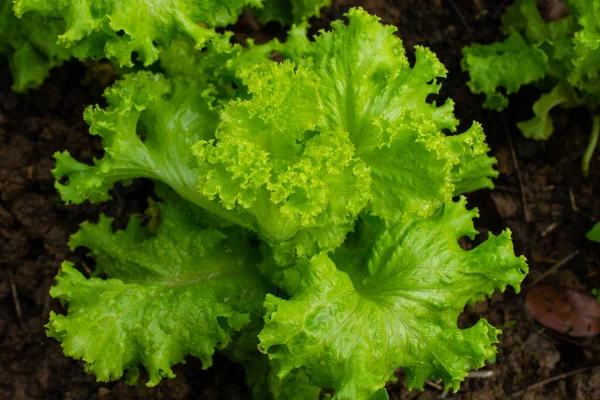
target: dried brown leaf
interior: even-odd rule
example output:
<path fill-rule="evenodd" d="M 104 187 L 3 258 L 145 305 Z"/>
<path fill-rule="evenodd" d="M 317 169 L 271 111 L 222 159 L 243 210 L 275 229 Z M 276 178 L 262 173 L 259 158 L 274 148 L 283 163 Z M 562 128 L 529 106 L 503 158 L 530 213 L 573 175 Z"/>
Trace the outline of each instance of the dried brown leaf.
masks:
<path fill-rule="evenodd" d="M 526 312 L 541 324 L 556 331 L 567 334 L 573 337 L 591 337 L 600 333 L 600 303 L 593 297 L 575 290 L 544 285 L 537 285 L 528 290 L 525 302 Z"/>

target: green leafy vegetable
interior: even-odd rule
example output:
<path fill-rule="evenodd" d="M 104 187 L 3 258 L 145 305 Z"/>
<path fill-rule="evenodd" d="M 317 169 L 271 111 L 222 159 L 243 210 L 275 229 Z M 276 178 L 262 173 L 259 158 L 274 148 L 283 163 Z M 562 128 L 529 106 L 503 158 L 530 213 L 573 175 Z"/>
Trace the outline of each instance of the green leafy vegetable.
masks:
<path fill-rule="evenodd" d="M 515 93 L 522 86 L 536 81 L 544 77 L 548 70 L 548 59 L 545 53 L 537 47 L 529 45 L 518 32 L 513 32 L 504 42 L 491 44 L 487 46 L 477 45 L 466 47 L 463 51 L 464 57 L 462 61 L 463 69 L 468 70 L 471 78 L 468 84 L 469 88 L 475 93 L 483 93 L 487 96 L 483 106 L 499 111 L 508 106 L 508 99 L 499 89 L 504 88 L 507 94 Z"/>
<path fill-rule="evenodd" d="M 524 85 L 537 84 L 543 91 L 541 98 L 533 104 L 534 117 L 530 120 L 519 123 L 518 127 L 526 137 L 545 141 L 554 131 L 550 113 L 557 105 L 566 108 L 585 106 L 591 111 L 594 120 L 591 137 L 582 161 L 582 170 L 586 175 L 598 138 L 596 123 L 600 94 L 600 21 L 600 3 L 586 0 L 565 0 L 571 14 L 562 20 L 546 22 L 541 16 L 535 0 L 518 0 L 507 10 L 503 20 L 503 30 L 508 36 L 505 41 L 486 45 L 476 44 L 463 48 L 462 68 L 470 73 L 469 87 L 475 93 L 483 93 L 486 97 L 484 107 L 500 111 L 508 105 L 508 98 L 504 95 L 516 92 Z"/>
<path fill-rule="evenodd" d="M 173 43 L 187 39 L 196 51 L 211 46 L 226 54 L 230 52 L 231 33 L 217 33 L 215 28 L 234 24 L 245 7 L 253 7 L 264 24 L 275 19 L 285 24 L 304 23 L 309 17 L 318 16 L 321 8 L 330 4 L 330 0 L 267 0 L 263 5 L 263 0 L 134 0 L 114 1 L 68 0 L 51 2 L 39 0 L 0 0 L 0 55 L 9 58 L 14 79 L 14 90 L 21 92 L 39 85 L 48 75 L 50 69 L 73 57 L 83 60 L 109 58 L 121 67 L 133 67 L 137 60 L 146 67 L 157 61 L 161 51 L 169 51 Z M 193 59 L 194 51 L 186 54 Z"/>
<path fill-rule="evenodd" d="M 493 186 L 490 178 L 496 176 L 480 124 L 475 123 L 466 133 L 447 137 L 442 130 L 455 131 L 458 122 L 453 115 L 453 103 L 449 99 L 441 106 L 426 101 L 427 96 L 440 90 L 436 78 L 445 76 L 445 68 L 429 50 L 417 46 L 415 66 L 410 67 L 400 40 L 393 35 L 394 28 L 381 26 L 376 18 L 355 9 L 348 14 L 349 26 L 335 22 L 333 31 L 321 33 L 313 44 L 294 38 L 280 50 L 292 59 L 282 63 L 265 62 L 266 53 L 257 47 L 247 66 L 232 58 L 233 68 L 245 90 L 220 109 L 211 102 L 220 91 L 193 86 L 199 79 L 190 82 L 143 73 L 131 76 L 107 91 L 108 110 L 87 110 L 86 117 L 92 132 L 103 137 L 107 154 L 93 166 L 79 164 L 66 154 L 57 155 L 56 178 L 68 177 L 68 183 L 56 185 L 64 200 L 77 203 L 87 200 L 94 202 L 108 200 L 108 191 L 115 182 L 140 177 L 152 178 L 168 184 L 186 199 L 232 222 L 256 231 L 274 248 L 276 260 L 283 265 L 292 262 L 294 256 L 310 256 L 340 245 L 363 209 L 386 219 L 398 214 L 430 215 L 453 195 Z M 197 164 L 190 161 L 190 148 L 193 143 Z"/>
<path fill-rule="evenodd" d="M 110 219 L 103 216 L 98 224 L 84 223 L 70 246 L 88 246 L 98 261 L 95 276 L 87 279 L 70 264 L 65 264 L 51 293 L 70 305 L 68 315 L 52 315 L 47 332 L 62 342 L 65 353 L 88 363 L 86 368 L 101 380 L 117 379 L 127 370 L 135 382 L 141 365 L 150 373 L 150 386 L 173 374 L 171 366 L 190 353 L 209 366 L 215 349 L 247 367 L 247 381 L 254 398 L 278 400 L 295 399 L 311 400 L 334 399 L 386 399 L 385 383 L 394 379 L 393 370 L 403 366 L 409 387 L 422 388 L 426 379 L 439 378 L 455 390 L 468 372 L 493 357 L 499 331 L 483 320 L 467 330 L 457 329 L 457 319 L 464 306 L 511 284 L 516 291 L 527 270 L 524 258 L 514 256 L 509 232 L 493 236 L 472 251 L 461 250 L 458 239 L 475 236 L 472 220 L 478 212 L 466 210 L 464 197 L 453 203 L 454 195 L 492 186 L 493 164 L 479 123 L 459 135 L 451 99 L 439 105 L 427 99 L 438 92 L 446 70 L 431 51 L 417 45 L 412 66 L 394 30 L 358 8 L 347 13 L 348 23 L 334 22 L 332 30 L 308 39 L 305 25 L 294 26 L 287 41 L 242 47 L 209 42 L 204 52 L 196 52 L 191 38 L 177 37 L 158 54 L 164 74 L 141 72 L 126 75 L 105 92 L 107 107 L 89 107 L 84 116 L 92 134 L 101 136 L 105 154 L 92 165 L 77 162 L 66 152 L 56 154 L 56 187 L 66 203 L 106 202 L 115 183 L 149 177 L 164 202 L 152 207 L 149 225 L 134 217 L 125 231 L 112 232 Z M 278 64 L 272 60 L 273 50 L 286 59 Z"/>
<path fill-rule="evenodd" d="M 565 82 L 561 82 L 548 93 L 544 93 L 533 105 L 533 111 L 535 116 L 531 119 L 523 122 L 517 123 L 517 125 L 525 137 L 537 140 L 544 140 L 548 139 L 554 130 L 552 119 L 550 113 L 553 108 L 560 105 L 566 108 L 574 107 L 580 105 L 581 101 L 577 96 L 572 87 Z"/>
<path fill-rule="evenodd" d="M 172 365 L 183 361 L 186 355 L 191 354 L 201 359 L 204 368 L 209 368 L 214 349 L 222 349 L 230 343 L 232 334 L 248 324 L 251 316 L 257 317 L 261 314 L 264 295 L 268 289 L 256 268 L 260 258 L 248 243 L 244 234 L 238 229 L 219 230 L 204 227 L 173 198 L 169 203 L 157 204 L 160 222 L 156 233 L 150 232 L 138 218 L 132 218 L 124 231 L 113 232 L 111 228 L 112 219 L 102 216 L 98 224 L 84 223 L 70 241 L 71 248 L 82 246 L 89 248 L 97 261 L 95 277 L 87 278 L 66 261 L 57 278 L 57 285 L 52 288 L 51 295 L 69 304 L 69 313 L 65 315 L 52 314 L 47 326 L 49 335 L 61 340 L 65 354 L 86 361 L 86 370 L 95 374 L 99 381 L 119 379 L 126 370 L 129 374 L 129 381 L 137 381 L 138 366 L 143 365 L 149 375 L 148 386 L 156 385 L 162 377 L 173 377 Z"/>
<path fill-rule="evenodd" d="M 35 16 L 27 16 L 19 20 L 12 12 L 12 0 L 0 0 L 0 56 L 8 58 L 11 72 L 13 76 L 13 84 L 12 89 L 17 92 L 22 92 L 41 84 L 48 75 L 50 69 L 61 64 L 72 56 L 71 50 L 63 48 L 56 43 L 56 38 L 65 25 L 59 21 L 44 21 Z"/>
<path fill-rule="evenodd" d="M 49 2 L 37 0 L 16 0 L 14 7 L 15 14 L 20 17 L 30 14 L 49 20 L 64 20 L 65 29 L 58 37 L 59 44 L 67 48 L 72 48 L 76 58 L 114 58 L 120 66 L 133 66 L 134 53 L 146 66 L 158 60 L 159 46 L 169 47 L 171 41 L 181 36 L 189 37 L 198 49 L 203 47 L 208 41 L 218 36 L 212 28 L 234 23 L 245 5 L 261 5 L 259 0 L 195 1 L 173 0 L 112 0 L 100 2 L 85 0 L 70 0 L 58 2 Z"/>
<path fill-rule="evenodd" d="M 271 21 L 278 21 L 285 25 L 300 24 L 304 22 L 310 17 L 319 16 L 321 8 L 330 6 L 332 0 L 265 0 L 261 7 L 256 10 L 259 20 L 264 23 Z"/>
<path fill-rule="evenodd" d="M 509 232 L 491 238 L 473 250 L 464 252 L 457 243 L 461 236 L 473 238 L 476 233 L 470 220 L 477 215 L 476 210 L 466 211 L 464 199 L 456 203 L 446 203 L 436 215 L 426 219 L 420 217 L 383 222 L 369 218 L 363 222 L 363 237 L 339 249 L 331 259 L 325 254 L 317 255 L 309 261 L 300 261 L 297 267 L 303 282 L 289 301 L 267 295 L 265 327 L 260 335 L 262 351 L 281 363 L 279 375 L 283 377 L 293 369 L 304 368 L 315 385 L 335 388 L 337 399 L 387 398 L 383 386 L 388 381 L 395 380 L 394 369 L 403 366 L 408 386 L 422 389 L 425 380 L 431 377 L 444 380 L 448 388 L 456 388 L 471 369 L 480 367 L 495 354 L 498 331 L 482 319 L 472 328 L 461 330 L 456 327 L 457 319 L 465 304 L 497 289 L 503 290 L 508 283 L 517 290 L 527 270 L 524 258 L 514 257 Z"/>
<path fill-rule="evenodd" d="M 322 392 L 321 388 L 311 385 L 309 375 L 303 370 L 294 370 L 282 380 L 277 375 L 277 360 L 271 360 L 256 350 L 259 343 L 257 336 L 263 326 L 262 321 L 256 320 L 243 330 L 229 348 L 224 351 L 230 359 L 243 365 L 246 371 L 246 380 L 253 399 L 276 400 L 286 400 L 290 399 L 305 400 L 326 400 L 332 397 Z"/>

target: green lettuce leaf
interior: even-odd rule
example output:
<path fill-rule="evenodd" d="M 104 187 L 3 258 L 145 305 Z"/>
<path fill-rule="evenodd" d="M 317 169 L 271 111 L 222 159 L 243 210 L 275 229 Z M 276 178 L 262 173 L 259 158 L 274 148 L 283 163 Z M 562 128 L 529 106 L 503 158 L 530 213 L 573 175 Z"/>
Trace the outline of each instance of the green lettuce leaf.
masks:
<path fill-rule="evenodd" d="M 536 0 L 516 0 L 513 4 L 508 7 L 502 17 L 502 30 L 507 36 L 513 31 L 517 31 L 527 39 L 530 43 L 542 43 L 548 36 L 548 25 L 541 15 L 537 6 Z"/>
<path fill-rule="evenodd" d="M 575 107 L 583 103 L 577 96 L 573 88 L 563 80 L 550 93 L 543 93 L 539 99 L 533 104 L 533 111 L 535 116 L 531 119 L 526 121 L 517 123 L 517 125 L 525 137 L 537 140 L 547 140 L 553 132 L 554 128 L 550 113 L 555 107 L 560 106 L 567 108 Z"/>
<path fill-rule="evenodd" d="M 247 362 L 243 364 L 247 373 L 247 382 L 252 394 L 252 398 L 258 400 L 329 400 L 332 396 L 328 393 L 323 392 L 321 388 L 315 386 L 310 383 L 310 378 L 305 370 L 299 369 L 295 370 L 288 374 L 282 380 L 277 374 L 278 369 L 276 361 L 269 361 L 266 355 L 259 353 L 253 362 Z"/>
<path fill-rule="evenodd" d="M 220 42 L 210 41 L 202 52 L 195 51 L 193 41 L 180 37 L 172 42 L 171 46 L 167 49 L 162 48 L 159 55 L 160 67 L 168 78 L 178 77 L 193 80 L 198 85 L 202 84 L 209 88 L 210 96 L 214 103 L 223 106 L 230 100 L 237 97 L 247 97 L 247 91 L 237 73 L 246 66 L 273 62 L 270 59 L 271 53 L 281 46 L 277 39 L 257 46 L 250 38 L 244 47 L 238 44 L 224 44 Z M 226 33 L 222 35 L 223 40 L 229 40 L 232 34 Z"/>
<path fill-rule="evenodd" d="M 328 394 L 322 393 L 321 389 L 310 384 L 308 374 L 303 370 L 296 370 L 281 379 L 277 376 L 277 360 L 271 360 L 265 355 L 259 352 L 257 348 L 259 343 L 257 336 L 264 325 L 261 320 L 253 320 L 248 326 L 243 329 L 233 342 L 224 352 L 231 360 L 244 366 L 246 373 L 246 382 L 251 394 L 251 398 L 257 400 L 326 400 L 332 398 Z"/>
<path fill-rule="evenodd" d="M 213 28 L 227 25 L 235 22 L 245 6 L 260 6 L 260 0 L 212 0 L 208 1 L 170 0 L 112 0 L 99 2 L 88 0 L 68 0 L 57 2 L 50 2 L 43 0 L 16 0 L 14 7 L 16 15 L 20 17 L 32 14 L 48 20 L 57 20 L 64 21 L 64 30 L 57 38 L 59 43 L 66 48 L 72 48 L 76 57 L 84 59 L 106 57 L 116 60 L 120 66 L 132 66 L 136 56 L 147 66 L 158 60 L 159 46 L 169 47 L 171 41 L 180 36 L 187 37 L 193 41 L 196 48 L 200 49 L 209 41 L 219 37 Z"/>
<path fill-rule="evenodd" d="M 299 256 L 308 256 L 342 241 L 359 212 L 366 207 L 373 214 L 386 218 L 399 214 L 430 215 L 454 194 L 456 186 L 469 191 L 492 186 L 490 177 L 495 176 L 479 124 L 459 136 L 447 137 L 442 130 L 455 131 L 458 122 L 453 115 L 453 105 L 450 100 L 441 106 L 426 101 L 428 95 L 440 91 L 436 78 L 445 76 L 446 70 L 429 49 L 416 47 L 416 64 L 411 69 L 400 40 L 393 35 L 395 28 L 381 25 L 376 18 L 359 9 L 353 9 L 347 14 L 349 25 L 334 21 L 332 31 L 322 33 L 311 43 L 298 27 L 279 51 L 290 60 L 279 64 L 264 64 L 243 69 L 238 74 L 249 92 L 249 98 L 232 102 L 223 111 L 215 140 L 205 140 L 195 146 L 201 170 L 199 188 L 206 196 L 218 199 L 225 207 L 252 214 L 260 226 L 259 231 L 269 241 L 290 244 Z M 468 161 L 482 169 L 466 167 Z"/>
<path fill-rule="evenodd" d="M 471 369 L 483 367 L 485 361 L 494 357 L 498 331 L 483 319 L 469 329 L 457 329 L 457 319 L 466 304 L 511 284 L 517 292 L 527 270 L 524 257 L 514 257 L 509 231 L 493 236 L 471 251 L 462 250 L 457 241 L 463 236 L 473 238 L 476 233 L 471 219 L 478 215 L 476 210 L 466 211 L 464 198 L 457 203 L 448 202 L 434 215 L 426 219 L 415 217 L 384 222 L 371 217 L 365 219 L 355 235 L 330 258 L 324 253 L 297 264 L 302 281 L 289 301 L 267 294 L 265 327 L 259 336 L 261 343 L 260 349 L 279 363 L 279 376 L 283 378 L 293 370 L 304 369 L 313 385 L 335 389 L 337 399 L 386 399 L 384 384 L 395 379 L 394 370 L 403 366 L 408 387 L 422 389 L 426 379 L 442 379 L 448 388 L 456 389 Z"/>
<path fill-rule="evenodd" d="M 600 223 L 596 223 L 592 229 L 586 234 L 586 238 L 592 241 L 599 242 L 600 244 Z"/>
<path fill-rule="evenodd" d="M 581 6 L 577 0 L 567 2 L 572 14 L 560 20 L 547 22 L 541 16 L 536 0 L 518 0 L 508 8 L 503 18 L 503 30 L 508 37 L 504 41 L 487 45 L 472 45 L 463 49 L 462 68 L 470 73 L 469 87 L 475 93 L 482 93 L 486 95 L 485 107 L 500 111 L 508 105 L 508 98 L 504 95 L 518 91 L 521 86 L 533 83 L 538 85 L 544 92 L 533 107 L 534 118 L 517 124 L 525 137 L 537 140 L 545 140 L 553 133 L 553 125 L 550 111 L 557 106 L 568 108 L 584 104 L 583 92 L 576 92 L 575 87 L 588 94 L 595 92 L 594 73 L 589 67 L 598 68 L 593 59 L 594 44 L 590 41 L 581 39 L 586 35 L 594 35 L 595 24 L 592 20 L 591 2 L 583 1 Z M 594 27 L 582 30 L 580 25 Z M 582 12 L 589 17 L 581 17 Z M 594 82 L 585 82 L 586 78 Z"/>
<path fill-rule="evenodd" d="M 230 221 L 246 227 L 248 223 L 197 193 L 195 187 L 198 176 L 193 166 L 191 146 L 199 140 L 213 137 L 219 121 L 218 108 L 212 107 L 213 89 L 195 81 L 180 79 L 169 79 L 147 72 L 141 72 L 127 76 L 104 93 L 109 105 L 105 110 L 97 106 L 85 111 L 84 118 L 90 125 L 90 134 L 102 136 L 105 153 L 103 158 L 96 160 L 93 166 L 77 162 L 66 151 L 55 154 L 56 166 L 52 171 L 57 180 L 55 185 L 64 201 L 77 204 L 87 200 L 93 203 L 105 201 L 110 198 L 109 191 L 116 182 L 127 181 L 136 178 L 149 178 L 164 182 L 184 198 Z M 60 183 L 64 177 L 68 181 Z"/>
<path fill-rule="evenodd" d="M 517 92 L 521 86 L 535 82 L 543 78 L 549 70 L 548 58 L 544 51 L 537 47 L 526 42 L 518 32 L 513 31 L 505 41 L 486 45 L 474 44 L 463 48 L 462 69 L 469 72 L 470 78 L 468 85 L 472 92 L 478 94 L 482 93 L 486 96 L 484 107 L 499 111 L 507 107 L 508 99 L 501 88 L 508 94 Z"/>
<path fill-rule="evenodd" d="M 19 19 L 12 12 L 12 0 L 0 0 L 0 55 L 8 59 L 13 79 L 12 89 L 17 92 L 22 92 L 40 85 L 49 74 L 50 69 L 60 65 L 72 56 L 71 50 L 63 48 L 56 43 L 56 39 L 60 31 L 65 27 L 61 21 L 45 21 L 36 16 L 29 16 Z"/>
<path fill-rule="evenodd" d="M 51 314 L 46 333 L 62 342 L 65 354 L 84 361 L 86 370 L 102 381 L 119 379 L 127 371 L 130 382 L 137 380 L 141 364 L 149 374 L 148 386 L 156 385 L 163 377 L 173 377 L 172 365 L 183 361 L 187 354 L 200 358 L 205 369 L 211 365 L 214 351 L 228 346 L 234 333 L 262 314 L 262 303 L 268 288 L 256 267 L 261 258 L 249 244 L 244 233 L 235 227 L 222 230 L 204 227 L 188 207 L 171 198 L 169 202 L 157 205 L 158 231 L 154 233 L 144 226 L 140 218 L 132 218 L 124 231 L 113 232 L 111 228 L 112 219 L 102 216 L 97 224 L 84 223 L 70 241 L 71 248 L 84 246 L 90 249 L 97 262 L 95 277 L 87 278 L 68 262 L 64 263 L 50 294 L 68 305 L 68 315 Z"/>
<path fill-rule="evenodd" d="M 265 0 L 261 7 L 255 11 L 258 17 L 260 22 L 265 23 L 272 21 L 277 21 L 285 25 L 298 24 L 305 22 L 312 17 L 319 17 L 321 8 L 331 6 L 331 0 Z"/>
<path fill-rule="evenodd" d="M 548 75 L 555 80 L 563 80 L 568 74 L 572 67 L 573 51 L 573 42 L 572 38 L 576 28 L 575 20 L 571 15 L 558 20 L 546 22 L 541 15 L 536 0 L 517 0 L 514 4 L 507 8 L 506 12 L 502 19 L 503 23 L 502 29 L 508 36 L 512 31 L 518 31 L 532 47 L 538 47 L 548 56 Z"/>
<path fill-rule="evenodd" d="M 546 78 L 551 77 L 550 85 L 554 86 L 566 77 L 572 68 L 573 52 L 573 43 L 572 36 L 576 27 L 573 18 L 569 17 L 556 21 L 547 22 L 542 18 L 535 0 L 518 0 L 508 8 L 504 16 L 502 29 L 507 36 L 506 40 L 488 45 L 473 44 L 463 49 L 462 69 L 470 73 L 469 88 L 475 93 L 483 93 L 486 97 L 484 107 L 500 111 L 508 105 L 506 94 L 516 93 L 523 85 L 542 82 Z"/>
<path fill-rule="evenodd" d="M 573 35 L 574 46 L 573 67 L 568 78 L 570 83 L 574 86 L 580 89 L 585 93 L 593 97 L 596 102 L 600 101 L 600 5 L 597 1 L 577 0 L 569 0 L 567 4 L 577 17 L 577 22 L 581 28 Z"/>

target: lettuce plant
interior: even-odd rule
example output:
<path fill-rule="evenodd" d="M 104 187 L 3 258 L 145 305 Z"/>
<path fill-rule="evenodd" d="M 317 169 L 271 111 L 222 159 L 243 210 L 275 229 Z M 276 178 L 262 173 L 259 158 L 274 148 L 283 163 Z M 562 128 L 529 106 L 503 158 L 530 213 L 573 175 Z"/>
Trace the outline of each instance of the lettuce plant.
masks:
<path fill-rule="evenodd" d="M 504 13 L 502 30 L 508 36 L 504 41 L 486 45 L 475 44 L 464 48 L 462 66 L 470 75 L 469 87 L 475 93 L 485 93 L 484 107 L 500 111 L 508 105 L 506 94 L 517 92 L 524 85 L 535 84 L 541 88 L 543 93 L 533 106 L 533 118 L 517 125 L 525 137 L 537 140 L 547 140 L 554 130 L 550 111 L 558 106 L 568 108 L 579 106 L 586 106 L 592 114 L 592 128 L 589 143 L 582 160 L 582 170 L 586 175 L 600 134 L 600 116 L 597 111 L 600 100 L 600 50 L 600 2 L 584 0 L 564 0 L 571 14 L 561 20 L 546 22 L 541 16 L 535 0 L 518 0 Z"/>
<path fill-rule="evenodd" d="M 13 0 L 0 0 L 0 58 L 7 55 L 13 78 L 13 90 L 20 92 L 40 85 L 46 77 L 50 69 L 61 64 L 72 57 L 72 52 L 57 44 L 56 39 L 64 27 L 60 21 L 45 21 L 36 16 L 28 15 L 19 20 L 12 11 Z"/>
<path fill-rule="evenodd" d="M 226 52 L 231 33 L 217 33 L 216 28 L 234 24 L 245 7 L 252 7 L 258 15 L 261 22 L 278 21 L 285 24 L 302 23 L 312 16 L 317 16 L 321 8 L 328 4 L 329 0 L 268 0 L 264 2 L 260 0 L 112 0 L 106 1 L 84 0 L 48 1 L 32 0 L 0 0 L 0 54 L 8 57 L 14 78 L 13 90 L 20 92 L 38 86 L 48 74 L 50 69 L 73 57 L 83 60 L 108 58 L 120 67 L 133 67 L 136 61 L 147 67 L 158 60 L 160 50 L 169 48 L 173 40 L 186 38 L 193 42 L 196 49 L 202 49 L 210 44 Z"/>
<path fill-rule="evenodd" d="M 143 71 L 127 75 L 106 91 L 107 107 L 91 107 L 84 113 L 92 134 L 100 136 L 106 153 L 92 165 L 79 163 L 66 152 L 56 154 L 56 188 L 66 203 L 108 201 L 113 184 L 143 177 L 154 180 L 164 203 L 152 207 L 154 217 L 145 228 L 135 217 L 125 231 L 113 232 L 105 216 L 96 225 L 85 223 L 70 244 L 87 246 L 99 261 L 95 277 L 86 278 L 66 263 L 52 294 L 70 305 L 68 315 L 52 315 L 47 333 L 61 341 L 67 355 L 83 359 L 100 380 L 117 379 L 127 370 L 134 381 L 141 365 L 148 371 L 150 385 L 172 375 L 171 366 L 188 354 L 196 355 L 207 368 L 215 348 L 248 367 L 248 381 L 255 398 L 318 399 L 322 388 L 333 389 L 336 399 L 388 398 L 383 385 L 396 379 L 393 371 L 403 366 L 408 387 L 422 389 L 426 378 L 442 379 L 448 388 L 456 389 L 469 371 L 493 359 L 499 330 L 483 320 L 468 329 L 457 329 L 457 318 L 465 306 L 509 285 L 517 291 L 528 269 L 523 257 L 514 256 L 509 231 L 493 236 L 471 251 L 460 249 L 458 239 L 476 235 L 472 221 L 478 211 L 467 209 L 462 193 L 491 187 L 495 171 L 479 123 L 459 134 L 451 100 L 439 105 L 426 99 L 438 91 L 446 70 L 430 50 L 417 46 L 412 66 L 393 27 L 385 26 L 359 8 L 349 11 L 347 25 L 339 21 L 310 41 L 303 26 L 293 28 L 286 43 L 273 42 L 224 52 L 214 48 L 194 53 L 188 40 L 159 55 L 165 75 Z M 269 60 L 274 49 L 286 59 L 279 63 Z M 176 62 L 188 50 L 189 58 Z"/>

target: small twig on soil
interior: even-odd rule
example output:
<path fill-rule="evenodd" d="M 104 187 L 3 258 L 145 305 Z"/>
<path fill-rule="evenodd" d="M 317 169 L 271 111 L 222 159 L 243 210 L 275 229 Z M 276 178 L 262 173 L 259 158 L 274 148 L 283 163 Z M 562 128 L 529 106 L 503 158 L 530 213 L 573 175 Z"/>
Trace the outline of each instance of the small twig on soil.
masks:
<path fill-rule="evenodd" d="M 521 193 L 521 197 L 525 222 L 529 223 L 530 219 L 527 201 L 522 177 L 519 165 L 514 148 L 512 138 L 508 129 L 505 130 L 507 135 L 514 167 L 516 171 L 519 183 Z"/>
<path fill-rule="evenodd" d="M 543 257 L 539 257 L 534 255 L 532 258 L 533 258 L 533 260 L 540 263 L 553 264 L 557 263 L 560 260 L 553 259 L 555 258 Z"/>
<path fill-rule="evenodd" d="M 572 259 L 578 255 L 580 251 L 576 250 L 558 262 L 553 266 L 547 270 L 535 280 L 534 281 L 533 283 L 528 286 L 532 287 L 544 279 L 548 276 L 552 274 L 572 260 Z"/>
<path fill-rule="evenodd" d="M 468 378 L 473 379 L 479 379 L 490 378 L 494 375 L 494 371 L 490 370 L 484 370 L 480 371 L 472 371 L 468 374 Z"/>
<path fill-rule="evenodd" d="M 574 212 L 578 212 L 580 211 L 576 203 L 576 201 L 574 193 L 572 188 L 569 188 L 569 195 L 572 209 Z"/>
<path fill-rule="evenodd" d="M 82 263 L 81 263 L 84 270 L 88 276 L 89 277 L 91 277 L 93 274 L 91 270 L 86 264 L 86 263 L 82 261 Z"/>
<path fill-rule="evenodd" d="M 589 370 L 597 366 L 590 366 L 568 372 L 560 374 L 554 377 L 541 381 L 529 386 L 524 390 L 512 393 L 511 397 L 515 398 L 521 396 L 529 391 L 541 388 L 547 384 L 558 381 L 562 380 L 569 377 Z"/>
<path fill-rule="evenodd" d="M 433 381 L 426 381 L 425 383 L 429 386 L 434 388 L 440 391 L 444 391 L 444 387 L 437 383 Z"/>
<path fill-rule="evenodd" d="M 469 34 L 471 37 L 473 33 L 473 29 L 469 26 L 466 20 L 460 10 L 456 4 L 453 0 L 449 0 L 449 2 L 456 13 L 460 19 L 463 25 Z"/>
<path fill-rule="evenodd" d="M 556 223 L 552 223 L 546 227 L 541 233 L 541 237 L 545 237 L 553 231 L 555 230 L 555 228 L 559 225 Z"/>
<path fill-rule="evenodd" d="M 15 309 L 20 325 L 22 325 L 23 321 L 20 303 L 18 297 L 17 289 L 13 278 L 12 272 L 9 270 L 8 272 L 10 285 L 14 304 L 15 305 Z"/>

